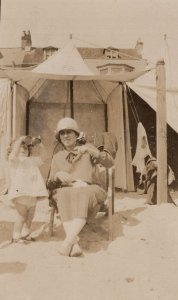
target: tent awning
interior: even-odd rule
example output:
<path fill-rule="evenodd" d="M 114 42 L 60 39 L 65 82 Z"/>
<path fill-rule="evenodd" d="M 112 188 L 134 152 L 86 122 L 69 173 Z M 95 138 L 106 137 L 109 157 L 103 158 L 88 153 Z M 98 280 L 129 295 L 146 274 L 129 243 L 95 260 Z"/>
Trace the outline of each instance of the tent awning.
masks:
<path fill-rule="evenodd" d="M 1 70 L 0 74 L 0 78 L 8 78 L 13 80 L 14 81 L 21 81 L 25 80 L 29 78 L 38 80 L 40 78 L 55 80 L 81 80 L 79 81 L 86 80 L 109 81 L 118 82 L 128 82 L 132 81 L 148 72 L 149 72 L 149 70 L 139 71 L 125 72 L 121 72 L 117 74 L 111 75 L 62 75 L 54 74 L 36 73 L 29 70 L 15 69 L 7 69 L 5 70 Z"/>
<path fill-rule="evenodd" d="M 174 91 L 167 90 L 166 93 L 167 114 L 167 122 L 178 134 L 178 91 L 172 90 Z M 141 98 L 152 108 L 156 111 L 157 109 L 157 95 L 156 88 L 154 87 L 143 86 L 135 83 L 128 83 L 128 86 Z"/>

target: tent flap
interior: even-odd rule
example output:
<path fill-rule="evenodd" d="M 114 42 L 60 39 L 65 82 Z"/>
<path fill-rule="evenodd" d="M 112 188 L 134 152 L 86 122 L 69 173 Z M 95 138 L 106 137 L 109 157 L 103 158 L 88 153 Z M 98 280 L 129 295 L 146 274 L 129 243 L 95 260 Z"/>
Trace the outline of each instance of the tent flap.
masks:
<path fill-rule="evenodd" d="M 167 114 L 167 122 L 178 134 L 178 91 L 173 91 L 167 90 L 166 93 Z M 154 87 L 148 87 L 136 84 L 137 83 L 128 83 L 128 86 L 140 97 L 153 109 L 156 111 L 157 101 L 157 97 L 156 88 Z"/>

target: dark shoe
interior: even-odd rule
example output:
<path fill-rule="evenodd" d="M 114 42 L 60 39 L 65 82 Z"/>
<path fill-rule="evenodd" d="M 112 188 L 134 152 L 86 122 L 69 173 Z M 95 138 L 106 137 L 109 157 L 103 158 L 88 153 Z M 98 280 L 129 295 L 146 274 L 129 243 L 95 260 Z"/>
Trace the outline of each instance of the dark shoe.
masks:
<path fill-rule="evenodd" d="M 24 237 L 21 237 L 21 240 L 29 242 L 33 242 L 36 241 L 35 238 L 34 238 L 29 235 L 28 235 Z"/>

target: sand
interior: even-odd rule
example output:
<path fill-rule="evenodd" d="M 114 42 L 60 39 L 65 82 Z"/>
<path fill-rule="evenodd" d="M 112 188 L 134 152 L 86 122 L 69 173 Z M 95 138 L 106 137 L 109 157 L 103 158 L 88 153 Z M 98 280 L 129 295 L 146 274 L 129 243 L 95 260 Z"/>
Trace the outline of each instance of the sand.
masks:
<path fill-rule="evenodd" d="M 57 252 L 64 237 L 64 233 L 59 219 L 55 219 L 54 237 L 50 237 L 48 232 L 49 210 L 47 201 L 39 201 L 33 224 L 33 235 L 36 236 L 36 241 L 27 245 L 13 244 L 6 246 L 7 242 L 11 237 L 15 214 L 14 210 L 10 208 L 0 201 L 0 299 L 5 300 L 110 300 L 178 300 L 178 208 L 171 204 L 163 204 L 159 206 L 149 206 L 145 204 L 145 197 L 134 194 L 116 193 L 115 204 L 115 213 L 113 217 L 113 242 L 108 242 L 108 218 L 100 213 L 93 224 L 85 226 L 80 236 L 80 243 L 84 251 L 83 257 L 63 257 Z"/>

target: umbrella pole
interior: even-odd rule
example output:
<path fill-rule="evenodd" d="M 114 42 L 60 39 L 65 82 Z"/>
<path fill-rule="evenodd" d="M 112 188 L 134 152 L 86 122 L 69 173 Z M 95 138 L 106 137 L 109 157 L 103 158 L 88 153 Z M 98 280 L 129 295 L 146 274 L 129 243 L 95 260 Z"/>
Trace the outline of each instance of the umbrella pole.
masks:
<path fill-rule="evenodd" d="M 73 80 L 70 80 L 69 83 L 70 97 L 70 112 L 71 118 L 74 118 L 74 112 L 73 97 Z"/>
<path fill-rule="evenodd" d="M 104 108 L 105 122 L 105 130 L 107 133 L 108 129 L 108 110 L 107 103 L 104 104 Z"/>

